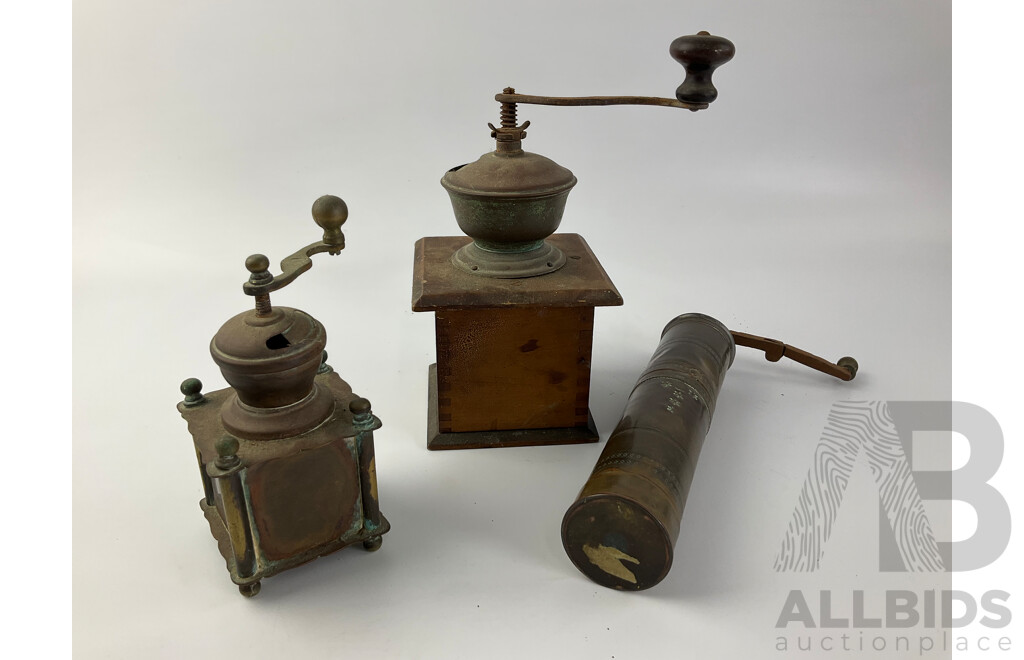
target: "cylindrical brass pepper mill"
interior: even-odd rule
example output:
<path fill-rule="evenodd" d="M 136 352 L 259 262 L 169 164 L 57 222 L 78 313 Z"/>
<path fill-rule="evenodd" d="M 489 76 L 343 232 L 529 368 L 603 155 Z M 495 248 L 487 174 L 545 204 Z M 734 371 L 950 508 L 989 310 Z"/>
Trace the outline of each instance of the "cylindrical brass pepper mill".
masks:
<path fill-rule="evenodd" d="M 683 511 L 701 447 L 708 432 L 720 387 L 736 353 L 732 333 L 718 321 L 702 314 L 686 314 L 673 319 L 663 331 L 660 345 L 629 396 L 625 411 L 576 501 L 567 511 L 562 522 L 562 542 L 569 557 L 581 572 L 603 586 L 624 590 L 643 590 L 658 584 L 669 572 Z"/>
<path fill-rule="evenodd" d="M 664 328 L 658 348 L 630 395 L 622 417 L 576 501 L 565 514 L 562 525 L 562 541 L 567 554 L 579 570 L 602 586 L 623 590 L 642 590 L 658 584 L 669 571 L 684 509 L 699 454 L 710 425 L 725 374 L 734 361 L 736 345 L 761 349 L 769 361 L 775 362 L 786 356 L 804 365 L 844 381 L 854 380 L 859 366 L 851 356 L 834 363 L 780 341 L 730 330 L 710 316 L 690 313 L 675 318 Z"/>

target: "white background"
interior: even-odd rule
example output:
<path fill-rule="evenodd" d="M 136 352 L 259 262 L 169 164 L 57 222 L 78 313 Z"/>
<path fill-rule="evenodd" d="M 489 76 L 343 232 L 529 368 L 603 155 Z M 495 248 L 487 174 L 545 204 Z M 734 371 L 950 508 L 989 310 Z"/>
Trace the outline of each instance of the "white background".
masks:
<path fill-rule="evenodd" d="M 376 654 L 382 657 L 753 657 L 774 654 L 776 617 L 789 588 L 889 588 L 875 567 L 875 511 L 847 506 L 819 574 L 795 577 L 771 568 L 831 402 L 846 399 L 947 399 L 951 394 L 950 8 L 943 3 L 814 1 L 760 3 L 387 3 L 78 3 L 74 10 L 73 648 L 80 657 L 181 657 Z M 591 408 L 606 439 L 665 322 L 680 312 L 703 311 L 740 330 L 773 336 L 829 357 L 854 354 L 864 369 L 854 383 L 842 383 L 742 350 L 726 382 L 684 517 L 673 570 L 661 586 L 639 595 L 598 588 L 574 570 L 560 547 L 558 523 L 594 464 L 602 445 L 431 454 L 425 450 L 426 366 L 433 361 L 433 319 L 409 311 L 412 243 L 421 236 L 458 233 L 439 176 L 489 149 L 486 124 L 498 117 L 492 94 L 509 84 L 522 93 L 671 95 L 683 71 L 666 53 L 673 37 L 703 29 L 732 38 L 738 55 L 715 76 L 721 97 L 709 110 L 694 114 L 659 108 L 519 108 L 533 122 L 526 146 L 572 169 L 578 178 L 561 229 L 585 235 L 627 301 L 624 307 L 597 311 Z M 351 210 L 344 254 L 320 261 L 274 301 L 309 311 L 328 327 L 331 362 L 385 421 L 376 441 L 381 505 L 394 527 L 377 554 L 349 549 L 266 581 L 260 597 L 245 601 L 232 586 L 196 504 L 202 493 L 188 433 L 174 408 L 181 379 L 197 375 L 210 390 L 223 386 L 206 346 L 221 322 L 251 303 L 239 292 L 245 256 L 259 250 L 275 261 L 319 236 L 307 212 L 312 199 L 327 192 L 344 196 Z M 984 351 L 957 362 L 955 396 L 986 406 L 1004 423 L 1008 466 L 1014 459 L 1010 401 L 980 388 L 1002 355 L 994 328 Z M 957 301 L 971 325 L 998 327 L 998 289 L 975 286 Z M 1008 576 L 989 571 L 975 588 L 1009 588 Z M 939 578 L 902 576 L 904 583 L 923 589 Z M 989 199 L 970 198 L 971 220 Z M 968 101 L 998 89 L 967 88 Z"/>

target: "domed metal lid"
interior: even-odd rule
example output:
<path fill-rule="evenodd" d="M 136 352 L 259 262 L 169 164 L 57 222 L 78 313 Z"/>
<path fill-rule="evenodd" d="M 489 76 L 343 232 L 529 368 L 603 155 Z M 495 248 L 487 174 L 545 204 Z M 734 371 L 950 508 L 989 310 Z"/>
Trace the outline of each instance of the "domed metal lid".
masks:
<path fill-rule="evenodd" d="M 527 198 L 559 194 L 572 188 L 578 181 L 571 171 L 542 155 L 519 150 L 509 152 L 497 151 L 484 154 L 475 162 L 453 168 L 442 177 L 441 183 L 448 191 L 466 195 L 520 198 Z"/>
<path fill-rule="evenodd" d="M 211 354 L 218 365 L 255 372 L 269 373 L 284 371 L 312 360 L 311 355 L 318 359 L 326 343 L 326 334 L 323 325 L 301 310 L 281 306 L 273 308 L 270 316 L 261 317 L 253 310 L 236 315 L 224 323 L 211 342 Z"/>
<path fill-rule="evenodd" d="M 320 388 L 314 382 L 320 365 L 327 337 L 322 325 L 303 311 L 280 307 L 261 317 L 254 311 L 237 315 L 226 322 L 212 340 L 210 350 L 224 377 L 236 392 L 221 407 L 221 421 L 227 431 L 233 435 L 251 440 L 273 440 L 303 433 L 321 424 L 332 414 L 335 402 L 328 389 Z"/>

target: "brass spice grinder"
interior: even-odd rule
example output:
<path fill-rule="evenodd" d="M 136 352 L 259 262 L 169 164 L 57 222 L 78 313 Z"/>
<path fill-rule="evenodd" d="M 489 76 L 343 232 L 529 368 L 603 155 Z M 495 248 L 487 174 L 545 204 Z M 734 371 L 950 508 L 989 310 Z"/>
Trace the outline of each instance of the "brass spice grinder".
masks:
<path fill-rule="evenodd" d="M 710 425 L 719 391 L 735 356 L 735 344 L 729 330 L 717 320 L 701 314 L 685 314 L 674 319 L 665 327 L 659 346 L 630 394 L 622 418 L 610 437 L 588 481 L 564 516 L 561 534 L 566 553 L 580 571 L 602 586 L 624 590 L 642 590 L 658 584 L 669 572 L 683 512 L 699 454 Z"/>
<path fill-rule="evenodd" d="M 349 213 L 342 199 L 330 195 L 319 198 L 312 207 L 314 219 L 324 230 L 323 240 L 309 245 L 283 260 L 280 275 L 270 274 L 268 257 L 253 254 L 244 263 L 251 276 L 241 288 L 255 299 L 255 308 L 230 318 L 211 340 L 210 353 L 231 387 L 203 394 L 201 381 L 191 377 L 180 385 L 185 398 L 177 406 L 192 435 L 204 490 L 200 505 L 233 581 L 244 596 L 253 597 L 261 590 L 261 580 L 349 545 L 360 543 L 368 550 L 377 550 L 390 527 L 378 504 L 373 432 L 382 426 L 366 399 L 359 397 L 326 362 L 327 333 L 321 323 L 301 310 L 271 305 L 270 293 L 286 286 L 312 266 L 311 256 L 322 252 L 338 255 L 345 245 L 341 227 Z"/>
<path fill-rule="evenodd" d="M 621 590 L 643 590 L 658 584 L 669 572 L 683 514 L 699 455 L 709 428 L 725 375 L 735 359 L 736 345 L 764 350 L 767 361 L 777 362 L 783 356 L 844 381 L 853 380 L 859 367 L 852 357 L 844 357 L 833 363 L 777 340 L 732 331 L 710 316 L 692 313 L 679 316 L 667 323 L 656 351 L 631 392 L 620 422 L 612 433 L 587 482 L 563 518 L 561 533 L 565 552 L 580 571 L 600 585 Z"/>

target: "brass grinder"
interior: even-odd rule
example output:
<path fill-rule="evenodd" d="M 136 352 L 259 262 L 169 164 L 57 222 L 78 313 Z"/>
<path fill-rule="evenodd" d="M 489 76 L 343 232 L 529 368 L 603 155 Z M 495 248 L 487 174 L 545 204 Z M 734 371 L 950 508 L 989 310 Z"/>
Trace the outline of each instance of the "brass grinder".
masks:
<path fill-rule="evenodd" d="M 305 247 L 281 262 L 282 274 L 271 275 L 268 258 L 254 254 L 244 261 L 250 276 L 242 291 L 255 298 L 255 308 L 230 318 L 211 341 L 210 353 L 231 387 L 204 394 L 199 379 L 189 378 L 180 385 L 185 398 L 177 405 L 193 439 L 205 494 L 200 504 L 232 579 L 244 596 L 257 595 L 263 579 L 354 543 L 376 551 L 389 527 L 378 506 L 373 432 L 382 425 L 372 413 L 369 401 L 354 394 L 351 388 L 327 363 L 325 326 L 301 310 L 271 305 L 270 293 L 284 287 L 312 266 L 311 256 L 318 253 L 339 254 L 345 243 L 340 228 L 349 213 L 342 199 L 324 195 L 313 204 L 313 218 L 324 230 L 323 240 Z"/>
<path fill-rule="evenodd" d="M 643 590 L 658 584 L 670 570 L 683 512 L 699 455 L 709 428 L 725 375 L 733 362 L 737 344 L 765 350 L 768 361 L 777 361 L 784 356 L 843 380 L 851 380 L 857 372 L 857 361 L 845 356 L 835 364 L 775 340 L 731 331 L 720 322 L 704 314 L 684 314 L 667 323 L 655 353 L 630 394 L 622 418 L 611 435 L 591 475 L 563 518 L 561 536 L 567 555 L 581 572 L 600 585 L 621 590 Z"/>

